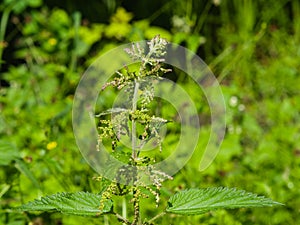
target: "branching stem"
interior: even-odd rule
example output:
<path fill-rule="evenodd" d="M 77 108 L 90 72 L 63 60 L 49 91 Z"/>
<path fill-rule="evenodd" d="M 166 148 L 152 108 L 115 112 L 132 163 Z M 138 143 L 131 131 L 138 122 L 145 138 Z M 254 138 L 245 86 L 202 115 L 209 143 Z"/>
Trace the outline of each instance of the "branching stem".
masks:
<path fill-rule="evenodd" d="M 166 213 L 167 212 L 163 212 L 159 214 L 154 217 L 147 222 L 150 224 L 157 219 L 165 215 Z"/>
<path fill-rule="evenodd" d="M 130 221 L 125 218 L 119 214 L 118 213 L 114 213 L 118 220 L 125 224 L 130 225 L 131 224 Z"/>

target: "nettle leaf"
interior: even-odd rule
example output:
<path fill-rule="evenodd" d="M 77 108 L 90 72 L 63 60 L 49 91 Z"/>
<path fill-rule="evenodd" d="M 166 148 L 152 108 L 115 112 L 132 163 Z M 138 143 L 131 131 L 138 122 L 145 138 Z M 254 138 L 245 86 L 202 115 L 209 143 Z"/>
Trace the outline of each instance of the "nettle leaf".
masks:
<path fill-rule="evenodd" d="M 65 214 L 68 214 L 84 216 L 95 216 L 101 214 L 110 212 L 112 207 L 112 201 L 107 199 L 104 203 L 104 206 L 102 210 L 99 209 L 100 205 L 101 195 L 84 192 L 78 192 L 76 193 L 59 193 L 44 197 L 39 200 L 35 200 L 16 208 L 16 210 L 27 211 L 58 211 Z"/>
<path fill-rule="evenodd" d="M 234 188 L 218 187 L 219 188 L 195 189 L 190 189 L 179 192 L 174 195 L 169 199 L 168 204 L 166 211 L 170 213 L 183 214 L 201 214 L 212 210 L 223 209 L 229 209 L 249 207 L 261 207 L 283 205 L 263 196 L 258 196 L 255 194 L 247 192 L 243 190 L 238 190 Z"/>

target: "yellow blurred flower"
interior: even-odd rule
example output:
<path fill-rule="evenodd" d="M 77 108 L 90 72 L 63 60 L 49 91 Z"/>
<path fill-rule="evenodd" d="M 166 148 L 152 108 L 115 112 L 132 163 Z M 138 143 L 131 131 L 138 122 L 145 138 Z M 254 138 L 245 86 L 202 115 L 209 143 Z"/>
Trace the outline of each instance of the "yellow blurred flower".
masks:
<path fill-rule="evenodd" d="M 57 147 L 57 142 L 53 141 L 51 143 L 50 141 L 47 145 L 47 150 L 51 150 Z"/>
<path fill-rule="evenodd" d="M 57 40 L 54 38 L 50 38 L 48 41 L 49 44 L 53 46 L 57 44 Z"/>

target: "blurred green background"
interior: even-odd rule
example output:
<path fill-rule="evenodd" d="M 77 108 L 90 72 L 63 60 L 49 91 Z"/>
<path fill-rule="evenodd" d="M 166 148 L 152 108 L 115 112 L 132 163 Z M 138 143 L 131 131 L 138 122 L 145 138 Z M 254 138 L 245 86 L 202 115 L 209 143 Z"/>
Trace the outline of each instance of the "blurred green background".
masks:
<path fill-rule="evenodd" d="M 99 192 L 101 184 L 93 179 L 97 175 L 83 159 L 74 139 L 71 120 L 73 95 L 82 74 L 94 60 L 108 50 L 123 43 L 153 38 L 157 33 L 169 41 L 185 46 L 196 53 L 208 64 L 221 84 L 227 107 L 227 129 L 220 153 L 210 167 L 203 172 L 199 173 L 197 153 L 175 177 L 174 181 L 167 181 L 163 190 L 161 206 L 156 210 L 152 198 L 143 205 L 143 215 L 150 218 L 163 209 L 170 192 L 191 187 L 225 186 L 236 187 L 267 196 L 286 205 L 283 207 L 218 211 L 199 216 L 185 217 L 169 215 L 159 220 L 157 224 L 225 224 L 296 225 L 300 224 L 300 40 L 300 2 L 296 0 L 202 0 L 150 0 L 139 1 L 127 0 L 93 0 L 89 1 L 71 0 L 3 0 L 0 4 L 0 83 L 0 224 L 18 225 L 71 224 L 118 224 L 111 217 L 85 218 L 49 213 L 16 213 L 9 209 L 38 197 L 62 191 L 84 191 Z M 207 111 L 205 103 L 198 105 L 200 116 Z M 209 126 L 203 125 L 204 136 Z"/>

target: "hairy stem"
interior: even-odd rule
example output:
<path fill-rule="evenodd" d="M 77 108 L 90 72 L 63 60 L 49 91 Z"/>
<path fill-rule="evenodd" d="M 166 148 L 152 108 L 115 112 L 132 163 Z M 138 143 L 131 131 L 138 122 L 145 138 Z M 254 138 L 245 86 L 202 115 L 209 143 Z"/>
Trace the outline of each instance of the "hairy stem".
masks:
<path fill-rule="evenodd" d="M 135 160 L 137 157 L 136 140 L 136 123 L 134 119 L 132 121 L 132 158 L 135 162 Z M 132 102 L 132 110 L 133 112 L 137 110 L 137 104 L 138 96 L 139 84 L 136 79 L 134 82 L 134 92 Z"/>
<path fill-rule="evenodd" d="M 132 224 L 133 225 L 137 225 L 139 221 L 140 208 L 139 201 L 139 196 L 137 193 L 137 188 L 135 185 L 136 178 L 135 176 L 133 183 L 134 187 L 133 188 L 133 200 L 134 214 L 134 218 Z M 136 123 L 135 119 L 132 119 L 132 154 L 133 164 L 135 167 L 135 162 L 138 156 L 138 152 L 136 146 Z M 134 82 L 134 92 L 132 100 L 132 110 L 133 112 L 137 110 L 137 104 L 138 96 L 139 84 L 136 79 Z"/>

